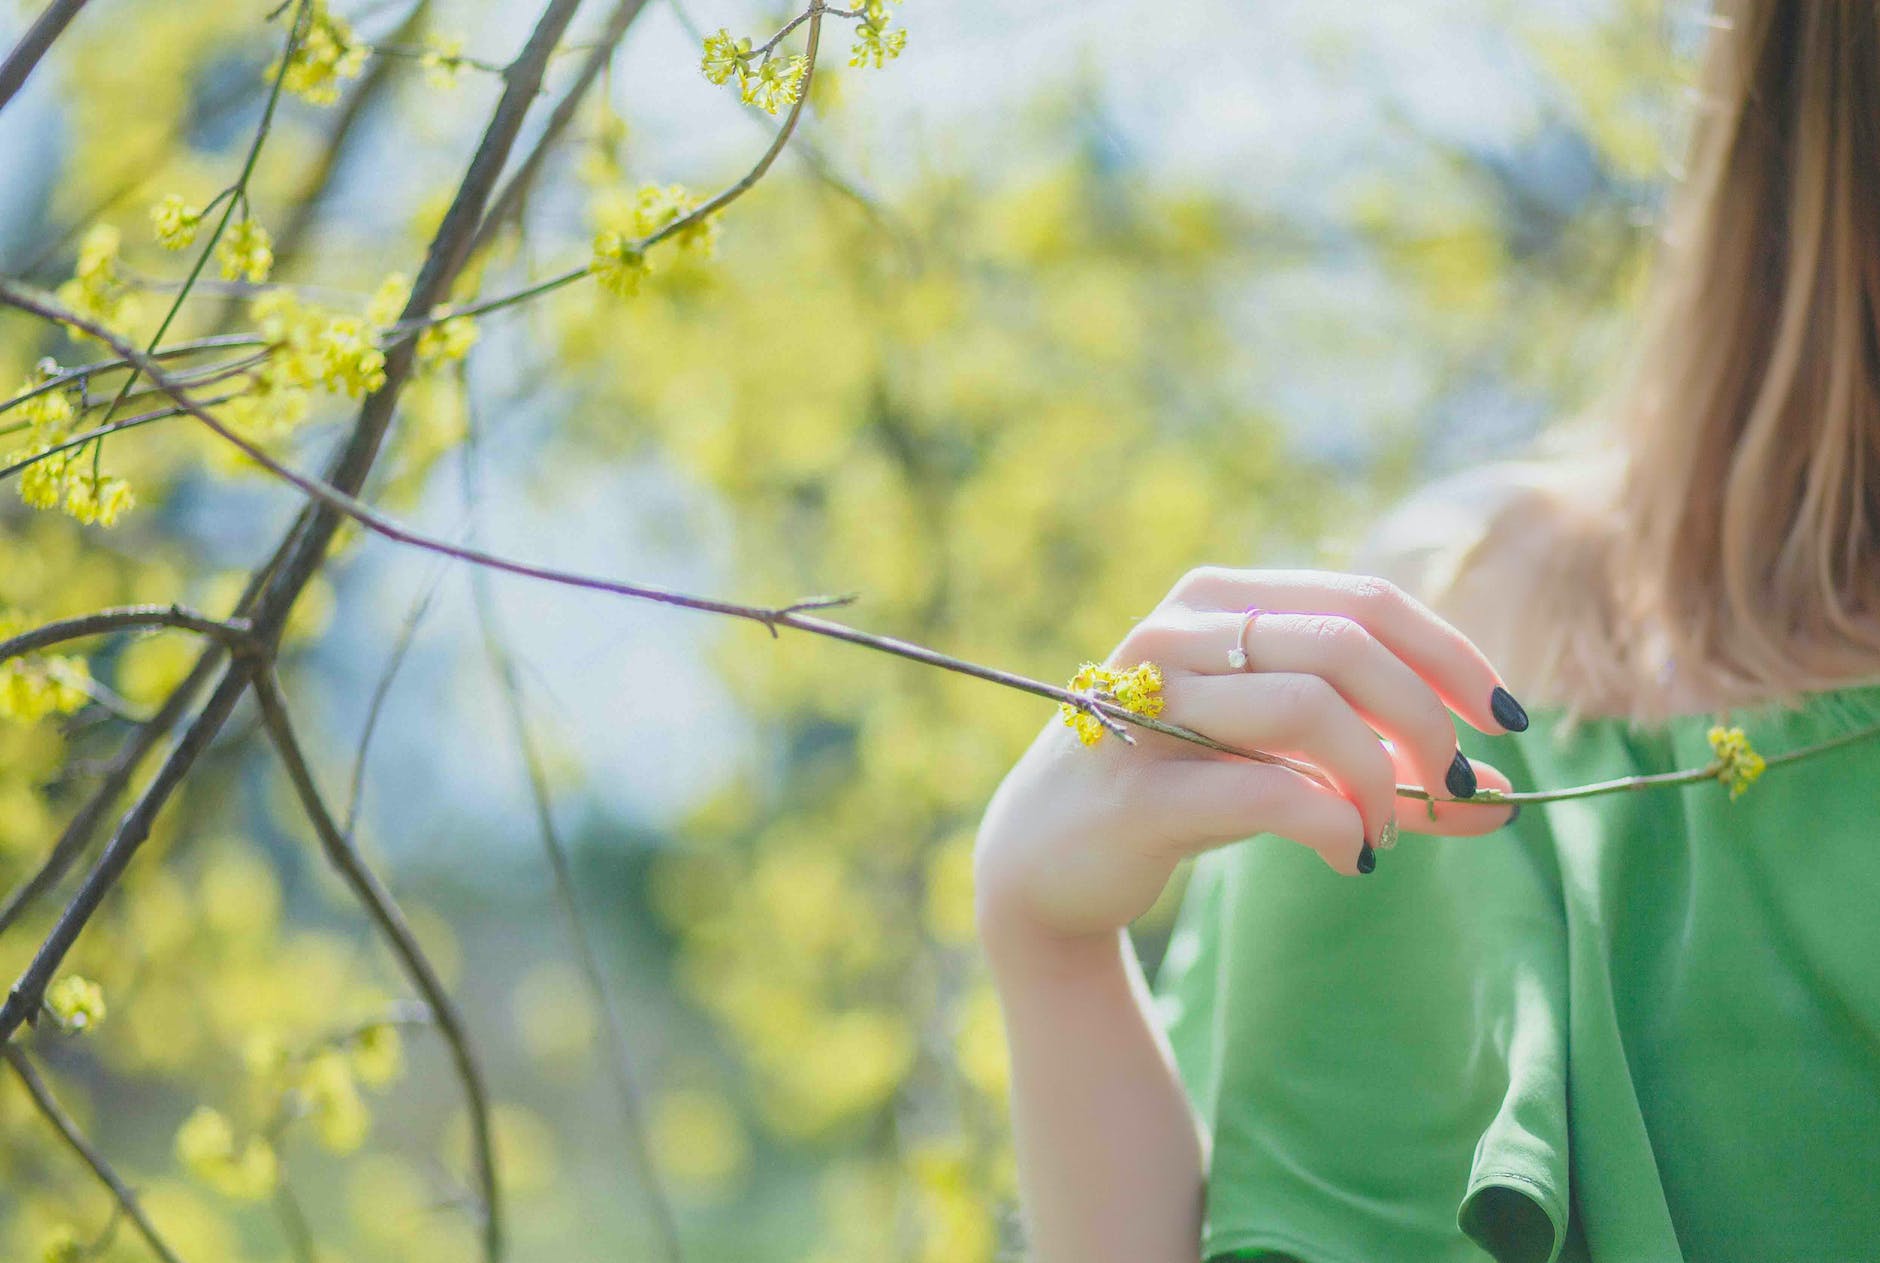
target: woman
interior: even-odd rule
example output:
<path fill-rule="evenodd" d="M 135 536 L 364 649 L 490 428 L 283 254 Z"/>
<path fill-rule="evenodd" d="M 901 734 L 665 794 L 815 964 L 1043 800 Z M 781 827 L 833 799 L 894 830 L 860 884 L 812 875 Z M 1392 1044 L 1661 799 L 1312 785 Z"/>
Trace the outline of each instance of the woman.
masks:
<path fill-rule="evenodd" d="M 1880 740 L 1857 741 L 1772 770 L 1737 801 L 1715 781 L 1512 807 L 1466 801 L 1480 787 L 1555 788 L 1707 765 L 1713 723 L 1739 724 L 1769 758 L 1880 724 L 1880 15 L 1874 3 L 1734 0 L 1717 15 L 1687 173 L 1675 202 L 1636 370 L 1600 421 L 1551 438 L 1534 456 L 1437 483 L 1380 522 L 1350 572 L 1204 569 L 1187 576 L 1108 656 L 1112 667 L 1154 660 L 1166 674 L 1164 719 L 1313 765 L 1325 776 L 1220 755 L 1152 733 L 1086 746 L 1053 721 L 998 787 L 977 839 L 978 918 L 1007 1023 L 1021 1201 L 1034 1260 L 1178 1263 L 1207 1259 L 1724 1261 L 1880 1259 Z M 1199 856 L 1154 997 L 1123 932 L 1187 856 Z M 1435 787 L 1434 818 L 1397 783 Z"/>

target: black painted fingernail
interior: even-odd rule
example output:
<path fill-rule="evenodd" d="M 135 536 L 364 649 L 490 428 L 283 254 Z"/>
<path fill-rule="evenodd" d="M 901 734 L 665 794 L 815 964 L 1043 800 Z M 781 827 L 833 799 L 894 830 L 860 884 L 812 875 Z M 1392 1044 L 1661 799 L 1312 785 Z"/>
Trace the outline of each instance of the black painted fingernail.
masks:
<path fill-rule="evenodd" d="M 1475 771 L 1466 756 L 1458 748 L 1446 775 L 1446 785 L 1453 797 L 1466 798 L 1473 796 L 1477 788 L 1477 779 Z"/>
<path fill-rule="evenodd" d="M 1524 709 L 1506 689 L 1498 685 L 1491 691 L 1490 704 L 1491 710 L 1496 720 L 1506 729 L 1512 731 L 1525 731 L 1529 725 L 1529 718 Z"/>
<path fill-rule="evenodd" d="M 1359 873 L 1368 874 L 1374 871 L 1377 861 L 1376 852 L 1368 840 L 1362 843 L 1356 866 Z"/>
<path fill-rule="evenodd" d="M 1511 825 L 1519 817 L 1523 804 L 1517 803 L 1512 805 L 1512 810 L 1510 815 L 1505 823 Z"/>

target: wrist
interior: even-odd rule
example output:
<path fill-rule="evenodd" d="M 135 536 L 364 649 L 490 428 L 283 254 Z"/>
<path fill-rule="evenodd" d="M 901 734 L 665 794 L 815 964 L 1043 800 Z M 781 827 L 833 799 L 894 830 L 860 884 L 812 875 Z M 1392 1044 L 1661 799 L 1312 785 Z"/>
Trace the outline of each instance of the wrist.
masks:
<path fill-rule="evenodd" d="M 1128 948 L 1126 928 L 1069 933 L 1053 928 L 1020 909 L 1001 906 L 994 900 L 980 899 L 976 906 L 977 934 L 995 984 L 1000 987 L 1029 980 L 1061 985 L 1083 978 L 1114 972 L 1122 964 L 1122 953 Z"/>

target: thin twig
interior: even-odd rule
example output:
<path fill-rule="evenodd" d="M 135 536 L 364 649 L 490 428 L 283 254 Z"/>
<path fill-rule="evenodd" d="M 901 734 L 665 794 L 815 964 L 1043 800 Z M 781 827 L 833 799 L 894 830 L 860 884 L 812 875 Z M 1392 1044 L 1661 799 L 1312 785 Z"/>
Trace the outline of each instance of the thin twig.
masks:
<path fill-rule="evenodd" d="M 499 1217 L 499 1200 L 487 1091 L 463 1021 L 439 975 L 421 947 L 393 896 L 351 843 L 341 833 L 313 779 L 270 666 L 254 674 L 253 687 L 265 727 L 328 860 L 348 884 L 401 963 L 410 981 L 425 1001 L 455 1065 L 470 1114 L 474 1161 L 486 1220 Z"/>
<path fill-rule="evenodd" d="M 363 799 L 364 782 L 369 750 L 390 691 L 415 640 L 418 629 L 432 606 L 449 566 L 439 563 L 420 596 L 408 612 L 373 689 L 354 756 L 342 834 L 349 839 L 353 839 Z"/>
<path fill-rule="evenodd" d="M 141 427 L 157 421 L 184 414 L 185 409 L 172 405 L 137 414 L 75 434 L 44 449 L 23 457 L 11 464 L 0 467 L 0 482 L 4 482 L 36 464 L 68 451 L 81 448 L 95 439 L 122 431 Z M 204 407 L 216 406 L 239 398 L 242 392 L 232 392 L 202 400 Z"/>
<path fill-rule="evenodd" d="M 514 657 L 508 644 L 490 590 L 487 571 L 478 568 L 471 573 L 473 600 L 486 652 L 501 695 L 512 736 L 521 755 L 540 841 L 549 865 L 555 898 L 566 922 L 570 942 L 590 996 L 604 1019 L 609 1051 L 606 1063 L 613 1081 L 629 1148 L 666 1260 L 682 1263 L 684 1252 L 676 1216 L 654 1160 L 624 1020 L 581 909 L 573 869 L 555 821 L 544 759 L 528 719 Z M 466 510 L 473 514 L 478 496 L 475 430 L 473 425 L 466 440 L 462 472 Z"/>
<path fill-rule="evenodd" d="M 0 111 L 4 109 L 28 78 L 51 46 L 85 5 L 88 0 L 53 0 L 28 29 L 0 66 Z"/>
<path fill-rule="evenodd" d="M 318 1263 L 317 1245 L 303 1209 L 284 1174 L 276 1185 L 274 1201 L 275 1210 L 294 1263 Z"/>
<path fill-rule="evenodd" d="M 117 1205 L 130 1220 L 153 1252 L 165 1263 L 182 1263 L 181 1259 L 158 1232 L 146 1215 L 133 1191 L 84 1135 L 59 1103 L 23 1049 L 11 1044 L 0 1044 L 0 1052 L 18 1075 L 40 1112 L 111 1193 Z"/>
<path fill-rule="evenodd" d="M 251 629 L 245 620 L 217 620 L 177 604 L 120 607 L 48 623 L 10 638 L 0 640 L 0 662 L 71 640 L 134 628 L 167 627 L 185 630 L 212 637 L 233 648 L 246 644 Z"/>

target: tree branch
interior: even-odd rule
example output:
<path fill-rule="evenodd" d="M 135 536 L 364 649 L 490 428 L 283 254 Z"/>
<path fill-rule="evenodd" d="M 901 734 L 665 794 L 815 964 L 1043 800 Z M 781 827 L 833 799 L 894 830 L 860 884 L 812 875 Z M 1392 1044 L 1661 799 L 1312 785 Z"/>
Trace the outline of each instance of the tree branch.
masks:
<path fill-rule="evenodd" d="M 231 648 L 239 648 L 247 643 L 250 629 L 245 620 L 215 620 L 177 604 L 121 607 L 49 623 L 7 639 L 0 639 L 0 662 L 71 640 L 132 628 L 169 627 L 187 630 L 211 637 Z"/>
<path fill-rule="evenodd" d="M 527 156 L 494 199 L 470 246 L 471 256 L 481 253 L 509 219 L 519 211 L 555 144 L 575 116 L 579 106 L 645 4 L 646 0 L 620 0 L 565 93 L 557 102 Z"/>
<path fill-rule="evenodd" d="M 329 861 L 347 883 L 388 942 L 414 986 L 426 1002 L 439 1033 L 447 1045 L 464 1091 L 471 1119 L 474 1164 L 491 1237 L 500 1241 L 500 1205 L 486 1087 L 460 1014 L 393 897 L 353 845 L 341 833 L 317 788 L 294 730 L 271 666 L 256 673 L 252 683 L 264 726 L 281 759 L 303 808 Z"/>
<path fill-rule="evenodd" d="M 36 67 L 46 52 L 85 5 L 88 0 L 53 0 L 34 22 L 0 66 L 0 111 L 4 109 Z"/>
<path fill-rule="evenodd" d="M 0 1052 L 16 1072 L 41 1113 L 112 1194 L 124 1215 L 129 1218 L 154 1253 L 165 1263 L 182 1263 L 181 1259 L 159 1234 L 144 1212 L 134 1193 L 84 1135 L 59 1104 L 23 1049 L 10 1044 L 0 1044 Z"/>

